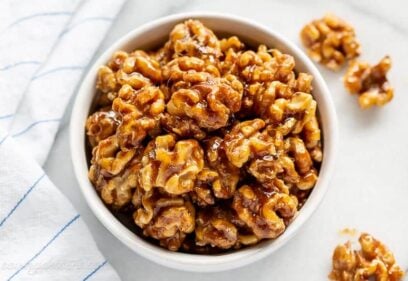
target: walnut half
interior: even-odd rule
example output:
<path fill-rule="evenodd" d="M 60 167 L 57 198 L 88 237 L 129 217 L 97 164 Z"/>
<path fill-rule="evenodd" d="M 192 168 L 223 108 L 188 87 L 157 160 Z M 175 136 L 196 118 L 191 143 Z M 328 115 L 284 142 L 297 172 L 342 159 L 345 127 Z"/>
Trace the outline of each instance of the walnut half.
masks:
<path fill-rule="evenodd" d="M 331 70 L 337 70 L 344 65 L 346 59 L 352 59 L 360 55 L 360 45 L 356 38 L 354 28 L 343 20 L 331 14 L 326 14 L 322 19 L 314 20 L 302 28 L 300 35 L 303 45 L 307 48 L 307 52 L 312 59 L 324 65 Z"/>
<path fill-rule="evenodd" d="M 396 264 L 394 256 L 390 250 L 382 243 L 369 234 L 364 233 L 359 237 L 360 250 L 353 250 L 350 241 L 336 247 L 332 256 L 333 268 L 329 276 L 330 280 L 337 281 L 373 280 L 390 281 L 398 281 L 402 280 L 404 273 L 402 269 Z"/>
<path fill-rule="evenodd" d="M 350 93 L 359 95 L 358 101 L 361 108 L 366 109 L 375 106 L 382 106 L 388 103 L 393 99 L 394 91 L 387 79 L 387 74 L 391 67 L 391 60 L 389 56 L 385 56 L 378 64 L 371 66 L 367 63 L 358 61 L 352 61 L 344 77 L 344 84 L 346 88 Z"/>

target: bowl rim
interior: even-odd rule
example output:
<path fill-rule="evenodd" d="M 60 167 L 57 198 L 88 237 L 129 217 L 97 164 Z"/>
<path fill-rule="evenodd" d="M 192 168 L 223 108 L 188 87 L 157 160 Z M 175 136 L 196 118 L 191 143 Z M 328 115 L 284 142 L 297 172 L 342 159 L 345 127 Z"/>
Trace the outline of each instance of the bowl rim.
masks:
<path fill-rule="evenodd" d="M 186 12 L 159 18 L 148 22 L 132 30 L 117 40 L 99 56 L 88 70 L 79 88 L 72 110 L 70 124 L 70 143 L 71 157 L 75 175 L 82 193 L 89 207 L 98 219 L 116 238 L 138 254 L 154 262 L 171 268 L 188 271 L 205 272 L 216 272 L 240 267 L 257 261 L 278 250 L 291 239 L 311 216 L 318 207 L 327 191 L 330 179 L 333 173 L 335 157 L 338 145 L 338 128 L 336 112 L 329 90 L 319 71 L 309 58 L 296 45 L 274 30 L 245 17 L 222 13 L 212 12 Z M 236 251 L 219 255 L 200 255 L 176 252 L 172 252 L 151 244 L 132 232 L 115 217 L 104 204 L 94 189 L 87 176 L 87 164 L 84 151 L 85 145 L 85 137 L 84 130 L 85 120 L 81 120 L 81 112 L 86 111 L 88 116 L 89 108 L 84 108 L 83 104 L 91 93 L 88 90 L 91 82 L 94 87 L 95 74 L 100 65 L 104 64 L 114 51 L 125 45 L 139 35 L 161 26 L 166 26 L 175 21 L 181 21 L 191 18 L 231 21 L 257 29 L 271 37 L 282 44 L 300 59 L 309 72 L 314 76 L 314 84 L 318 84 L 321 90 L 319 108 L 323 103 L 326 114 L 324 118 L 327 125 L 323 132 L 325 138 L 329 137 L 330 141 L 324 145 L 324 157 L 318 180 L 319 189 L 314 193 L 312 202 L 310 196 L 294 221 L 290 224 L 282 235 L 275 239 Z"/>

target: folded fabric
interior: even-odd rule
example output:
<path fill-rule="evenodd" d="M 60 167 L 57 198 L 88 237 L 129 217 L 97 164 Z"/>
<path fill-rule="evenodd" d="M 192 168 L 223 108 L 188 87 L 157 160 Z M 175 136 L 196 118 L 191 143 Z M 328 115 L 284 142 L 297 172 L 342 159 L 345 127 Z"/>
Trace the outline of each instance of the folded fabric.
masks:
<path fill-rule="evenodd" d="M 97 249 L 96 245 L 79 215 L 68 201 L 50 181 L 41 166 L 46 159 L 58 129 L 59 123 L 67 105 L 77 88 L 84 71 L 123 5 L 124 0 L 60 0 L 24 1 L 2 0 L 0 4 L 0 186 L 1 193 L 0 200 L 0 280 L 91 280 L 119 280 L 118 276 Z"/>

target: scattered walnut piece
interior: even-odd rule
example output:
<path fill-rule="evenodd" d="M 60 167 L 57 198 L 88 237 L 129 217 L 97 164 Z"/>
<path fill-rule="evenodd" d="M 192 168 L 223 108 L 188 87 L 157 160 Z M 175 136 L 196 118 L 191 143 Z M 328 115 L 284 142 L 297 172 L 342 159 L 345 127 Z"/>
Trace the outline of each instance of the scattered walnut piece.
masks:
<path fill-rule="evenodd" d="M 360 45 L 356 38 L 355 32 L 353 27 L 341 19 L 332 14 L 326 14 L 322 19 L 315 20 L 304 26 L 300 33 L 301 41 L 307 49 L 309 56 L 314 60 L 324 65 L 331 70 L 337 70 L 342 67 L 346 60 L 356 58 L 360 53 Z"/>
<path fill-rule="evenodd" d="M 350 241 L 336 247 L 332 256 L 333 267 L 332 271 L 329 275 L 330 280 L 339 281 L 374 280 L 389 281 L 398 281 L 403 279 L 404 272 L 396 263 L 394 256 L 390 250 L 382 243 L 369 234 L 363 232 L 359 238 L 360 250 L 355 250 L 353 249 Z"/>
<path fill-rule="evenodd" d="M 391 67 L 391 60 L 389 56 L 385 56 L 377 65 L 371 66 L 367 63 L 358 61 L 351 62 L 347 71 L 344 77 L 344 84 L 346 88 L 350 93 L 359 95 L 358 101 L 361 108 L 366 109 L 376 105 L 377 106 L 382 106 L 388 103 L 393 99 L 394 91 L 389 83 L 386 75 Z"/>

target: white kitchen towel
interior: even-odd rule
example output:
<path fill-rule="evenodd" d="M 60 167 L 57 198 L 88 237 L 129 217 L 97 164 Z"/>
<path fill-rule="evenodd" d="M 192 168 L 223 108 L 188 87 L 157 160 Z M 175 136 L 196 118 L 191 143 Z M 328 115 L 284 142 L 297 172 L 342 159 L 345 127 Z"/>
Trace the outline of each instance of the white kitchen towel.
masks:
<path fill-rule="evenodd" d="M 84 71 L 120 10 L 125 0 L 0 0 L 0 203 L 0 280 L 120 280 L 116 273 L 99 252 L 90 234 L 79 215 L 68 201 L 50 181 L 41 167 L 46 158 L 58 128 L 59 122 L 70 99 L 73 96 Z"/>

